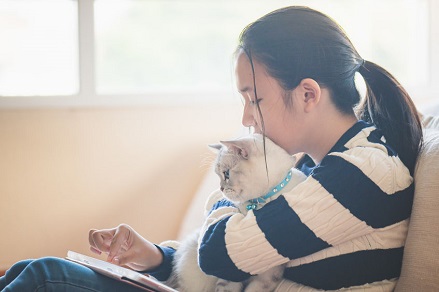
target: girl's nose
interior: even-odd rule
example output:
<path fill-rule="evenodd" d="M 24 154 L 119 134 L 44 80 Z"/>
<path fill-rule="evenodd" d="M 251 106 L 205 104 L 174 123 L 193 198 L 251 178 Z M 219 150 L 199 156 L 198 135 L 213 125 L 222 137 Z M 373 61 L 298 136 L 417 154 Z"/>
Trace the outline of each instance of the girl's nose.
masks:
<path fill-rule="evenodd" d="M 253 127 L 256 125 L 253 113 L 253 111 L 246 106 L 245 105 L 242 117 L 242 122 L 243 126 L 248 127 Z"/>

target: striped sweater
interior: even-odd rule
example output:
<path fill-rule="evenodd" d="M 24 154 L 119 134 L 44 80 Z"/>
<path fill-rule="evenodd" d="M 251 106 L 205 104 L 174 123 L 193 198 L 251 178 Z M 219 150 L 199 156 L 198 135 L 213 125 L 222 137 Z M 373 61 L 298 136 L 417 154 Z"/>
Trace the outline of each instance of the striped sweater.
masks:
<path fill-rule="evenodd" d="M 199 256 L 200 267 L 205 273 L 233 281 L 242 281 L 253 275 L 263 272 L 273 266 L 286 263 L 283 286 L 279 291 L 290 291 L 319 289 L 324 290 L 335 290 L 343 288 L 368 288 L 391 292 L 400 273 L 403 251 L 413 199 L 413 180 L 409 172 L 392 148 L 387 145 L 379 129 L 360 120 L 343 135 L 317 166 L 306 156 L 298 166 L 308 177 L 305 181 L 258 210 L 251 211 L 244 216 L 229 202 L 223 199 L 217 200 L 217 193 L 213 194 L 207 204 L 208 216 L 200 237 Z M 172 251 L 163 247 L 167 256 L 172 256 Z"/>

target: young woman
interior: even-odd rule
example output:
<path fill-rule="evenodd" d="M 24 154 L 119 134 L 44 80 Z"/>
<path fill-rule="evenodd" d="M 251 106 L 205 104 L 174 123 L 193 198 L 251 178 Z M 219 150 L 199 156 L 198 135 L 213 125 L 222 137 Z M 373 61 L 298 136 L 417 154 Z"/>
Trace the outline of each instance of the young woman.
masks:
<path fill-rule="evenodd" d="M 208 274 L 234 281 L 243 281 L 251 275 L 260 273 L 276 265 L 288 263 L 278 291 L 298 291 L 350 289 L 392 291 L 400 273 L 403 250 L 413 198 L 413 171 L 422 141 L 422 130 L 417 111 L 410 98 L 399 83 L 383 68 L 361 58 L 341 28 L 326 15 L 305 7 L 287 7 L 267 14 L 244 29 L 236 55 L 236 68 L 237 86 L 244 99 L 243 125 L 249 127 L 271 139 L 291 154 L 305 153 L 298 166 L 308 177 L 306 181 L 258 210 L 251 211 L 244 217 L 229 203 L 223 200 L 212 205 L 202 234 L 199 250 L 199 263 L 202 270 Z M 140 271 L 148 271 L 161 280 L 167 280 L 172 270 L 173 247 L 153 245 L 125 224 L 112 229 L 90 231 L 89 238 L 92 251 L 108 253 L 108 261 Z M 50 258 L 18 263 L 0 281 L 0 287 L 8 291 L 22 291 L 37 287 L 73 287 L 79 291 L 120 291 L 111 280 L 98 275 L 85 268 L 57 259 Z M 361 101 L 353 79 L 358 71 L 366 79 L 367 97 Z"/>

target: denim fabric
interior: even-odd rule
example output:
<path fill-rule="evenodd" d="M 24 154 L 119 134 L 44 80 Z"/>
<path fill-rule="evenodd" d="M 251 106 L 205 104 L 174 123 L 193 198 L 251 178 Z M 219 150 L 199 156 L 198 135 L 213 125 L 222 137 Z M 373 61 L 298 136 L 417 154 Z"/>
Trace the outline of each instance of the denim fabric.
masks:
<path fill-rule="evenodd" d="M 4 276 L 0 278 L 0 291 L 7 292 L 27 291 L 32 292 L 41 291 L 55 291 L 59 292 L 80 291 L 112 291 L 139 292 L 143 290 L 107 277 L 99 274 L 88 268 L 61 258 L 47 257 L 35 260 L 26 260 L 18 262 L 9 269 Z"/>

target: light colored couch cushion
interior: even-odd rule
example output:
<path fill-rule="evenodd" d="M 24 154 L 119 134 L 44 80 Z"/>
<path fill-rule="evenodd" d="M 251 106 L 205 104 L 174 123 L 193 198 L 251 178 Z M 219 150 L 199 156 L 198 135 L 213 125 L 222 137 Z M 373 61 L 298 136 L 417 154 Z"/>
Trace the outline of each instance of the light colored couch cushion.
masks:
<path fill-rule="evenodd" d="M 422 117 L 422 122 L 425 129 L 429 129 L 438 130 L 439 132 L 439 116 L 435 116 L 427 115 Z"/>
<path fill-rule="evenodd" d="M 400 278 L 395 291 L 439 291 L 439 118 L 425 117 L 424 122 L 427 129 L 424 132 L 424 146 L 417 163 L 415 171 L 415 193 L 412 214 L 407 238 L 404 253 L 403 265 Z"/>

